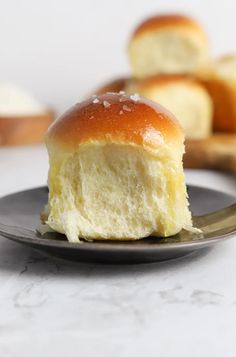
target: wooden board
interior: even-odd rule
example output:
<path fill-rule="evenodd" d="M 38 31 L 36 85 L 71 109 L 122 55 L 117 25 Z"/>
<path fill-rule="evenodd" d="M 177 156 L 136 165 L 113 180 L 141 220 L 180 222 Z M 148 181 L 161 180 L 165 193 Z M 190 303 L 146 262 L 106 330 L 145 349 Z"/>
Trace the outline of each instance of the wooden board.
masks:
<path fill-rule="evenodd" d="M 0 116 L 0 147 L 3 146 L 29 145 L 36 144 L 43 142 L 45 133 L 52 122 L 54 118 L 54 112 L 50 110 L 48 112 L 40 114 L 34 115 L 20 116 L 16 116 L 6 117 Z"/>
<path fill-rule="evenodd" d="M 184 157 L 184 168 L 213 169 L 222 170 L 236 174 L 236 134 L 221 134 L 215 133 L 210 137 L 206 139 L 196 140 L 186 140 L 186 153 Z"/>

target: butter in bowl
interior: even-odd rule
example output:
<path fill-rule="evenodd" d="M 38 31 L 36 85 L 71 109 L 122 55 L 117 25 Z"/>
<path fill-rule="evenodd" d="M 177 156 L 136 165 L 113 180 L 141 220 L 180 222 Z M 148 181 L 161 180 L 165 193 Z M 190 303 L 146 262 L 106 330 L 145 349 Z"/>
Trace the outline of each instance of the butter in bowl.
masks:
<path fill-rule="evenodd" d="M 43 141 L 44 134 L 54 118 L 54 114 L 52 110 L 43 105 L 39 102 L 28 92 L 14 84 L 8 83 L 0 83 L 0 146 L 26 145 L 37 144 Z"/>

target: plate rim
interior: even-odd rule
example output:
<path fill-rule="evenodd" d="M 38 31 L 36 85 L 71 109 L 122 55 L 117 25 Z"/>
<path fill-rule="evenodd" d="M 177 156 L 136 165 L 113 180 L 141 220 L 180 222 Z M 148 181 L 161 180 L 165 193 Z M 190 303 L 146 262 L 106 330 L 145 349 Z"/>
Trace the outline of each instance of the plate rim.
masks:
<path fill-rule="evenodd" d="M 145 237 L 139 240 L 128 241 L 98 241 L 88 242 L 84 241 L 72 243 L 68 241 L 55 240 L 36 236 L 34 237 L 21 236 L 8 233 L 2 230 L 1 225 L 10 228 L 17 229 L 36 235 L 37 229 L 34 231 L 30 229 L 11 225 L 7 225 L 0 223 L 0 236 L 16 242 L 34 245 L 36 247 L 43 247 L 63 249 L 68 249 L 84 251 L 110 251 L 112 250 L 118 252 L 139 252 L 143 251 L 150 252 L 157 248 L 159 251 L 176 250 L 185 248 L 188 249 L 198 249 L 217 243 L 221 242 L 233 237 L 236 233 L 236 232 L 229 232 L 220 236 L 199 239 L 197 240 L 173 243 L 169 242 L 159 243 L 157 236 L 157 241 L 150 244 L 145 244 Z M 49 189 L 46 185 L 42 185 L 27 189 L 14 192 L 0 197 L 0 201 L 14 195 L 37 190 L 45 190 Z M 197 185 L 187 184 L 187 187 L 200 189 L 214 193 L 221 193 L 231 198 L 235 198 L 236 203 L 236 196 L 230 194 L 219 190 Z M 143 244 L 132 244 L 135 242 L 139 241 L 142 240 Z"/>

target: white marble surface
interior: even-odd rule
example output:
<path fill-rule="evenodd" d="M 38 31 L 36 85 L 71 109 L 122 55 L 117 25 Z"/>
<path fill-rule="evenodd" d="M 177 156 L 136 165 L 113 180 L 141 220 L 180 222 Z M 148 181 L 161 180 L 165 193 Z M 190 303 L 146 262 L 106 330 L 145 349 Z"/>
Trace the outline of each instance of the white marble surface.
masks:
<path fill-rule="evenodd" d="M 0 357 L 47 357 L 82 356 L 111 357 L 176 356 L 186 357 L 205 356 L 235 356 L 236 305 L 236 239 L 229 240 L 208 251 L 187 258 L 165 263 L 127 266 L 111 266 L 73 263 L 50 259 L 30 249 L 4 239 L 0 237 Z M 0 196 L 19 190 L 44 184 L 46 180 L 47 166 L 47 155 L 42 147 L 0 150 Z M 187 171 L 187 182 L 219 189 L 232 194 L 236 194 L 236 178 L 229 175 L 211 172 Z"/>

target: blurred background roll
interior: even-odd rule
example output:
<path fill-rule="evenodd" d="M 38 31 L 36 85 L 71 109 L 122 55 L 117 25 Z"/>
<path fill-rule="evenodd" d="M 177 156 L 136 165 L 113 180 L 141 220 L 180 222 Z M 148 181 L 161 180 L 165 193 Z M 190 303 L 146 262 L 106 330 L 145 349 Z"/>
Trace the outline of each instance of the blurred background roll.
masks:
<path fill-rule="evenodd" d="M 214 106 L 213 121 L 213 130 L 220 132 L 236 132 L 236 55 L 226 55 L 213 60 L 212 63 L 199 74 L 199 78 L 201 78 L 203 84 L 208 91 L 213 101 Z"/>
<path fill-rule="evenodd" d="M 206 34 L 202 27 L 194 20 L 186 16 L 170 14 L 151 17 L 143 22 L 137 27 L 132 36 L 129 45 L 129 55 L 132 71 L 134 77 L 142 78 L 148 76 L 161 73 L 174 74 L 193 73 L 208 61 L 208 43 Z"/>
<path fill-rule="evenodd" d="M 125 91 L 129 94 L 137 92 L 142 96 L 161 104 L 174 114 L 184 129 L 186 137 L 195 139 L 200 138 L 205 138 L 209 136 L 211 132 L 212 120 L 212 101 L 210 96 L 204 87 L 196 80 L 184 76 L 170 75 L 160 76 L 162 75 L 140 80 L 134 80 L 126 81 Z"/>

